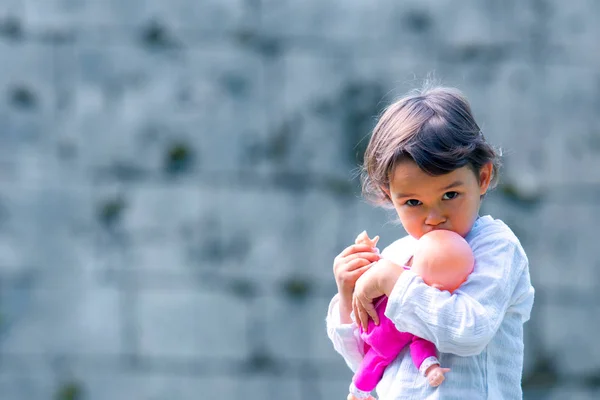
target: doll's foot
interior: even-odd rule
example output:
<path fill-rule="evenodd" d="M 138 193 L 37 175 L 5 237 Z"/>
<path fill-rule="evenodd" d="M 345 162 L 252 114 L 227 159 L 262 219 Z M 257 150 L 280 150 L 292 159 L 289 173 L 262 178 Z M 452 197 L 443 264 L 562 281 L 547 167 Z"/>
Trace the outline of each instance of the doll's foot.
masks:
<path fill-rule="evenodd" d="M 370 395 L 371 391 L 364 391 L 359 389 L 355 386 L 354 382 L 351 382 L 349 389 L 349 393 L 347 399 L 348 400 L 376 400 L 375 398 Z"/>
<path fill-rule="evenodd" d="M 360 399 L 356 397 L 352 394 L 350 393 L 347 398 L 347 400 L 377 400 L 374 397 L 370 396 L 366 398 L 362 399 Z"/>

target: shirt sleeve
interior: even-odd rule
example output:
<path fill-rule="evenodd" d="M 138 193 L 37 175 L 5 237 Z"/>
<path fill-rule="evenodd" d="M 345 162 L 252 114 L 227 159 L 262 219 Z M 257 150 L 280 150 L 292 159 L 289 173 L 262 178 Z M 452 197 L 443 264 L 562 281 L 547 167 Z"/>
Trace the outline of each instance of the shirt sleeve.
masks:
<path fill-rule="evenodd" d="M 337 293 L 333 298 L 330 303 L 326 320 L 328 336 L 332 342 L 335 350 L 342 356 L 350 369 L 355 373 L 364 357 L 364 342 L 361 338 L 359 329 L 356 323 L 344 324 L 340 323 L 339 304 L 339 298 Z"/>
<path fill-rule="evenodd" d="M 528 261 L 517 239 L 500 234 L 483 236 L 477 243 L 471 243 L 476 262 L 474 270 L 464 284 L 452 294 L 446 291 L 440 291 L 425 284 L 419 276 L 410 270 L 404 271 L 396 283 L 389 298 L 385 315 L 394 322 L 398 330 L 408 332 L 433 342 L 439 351 L 464 356 L 471 356 L 481 353 L 496 333 L 511 302 L 515 289 L 521 280 L 528 275 Z"/>

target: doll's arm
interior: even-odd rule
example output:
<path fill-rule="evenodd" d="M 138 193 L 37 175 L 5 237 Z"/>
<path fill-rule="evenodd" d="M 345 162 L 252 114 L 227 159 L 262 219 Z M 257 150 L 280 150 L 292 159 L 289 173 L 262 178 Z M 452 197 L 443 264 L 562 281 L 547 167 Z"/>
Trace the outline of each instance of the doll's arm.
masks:
<path fill-rule="evenodd" d="M 439 386 L 445 378 L 443 375 L 451 370 L 448 368 L 441 368 L 440 363 L 436 356 L 437 352 L 434 344 L 420 337 L 414 336 L 410 348 L 411 356 L 416 367 L 428 380 L 429 384 L 434 387 Z"/>
<path fill-rule="evenodd" d="M 410 351 L 411 357 L 416 368 L 425 376 L 428 368 L 435 364 L 440 364 L 437 358 L 437 351 L 435 345 L 431 342 L 414 335 L 410 344 Z"/>

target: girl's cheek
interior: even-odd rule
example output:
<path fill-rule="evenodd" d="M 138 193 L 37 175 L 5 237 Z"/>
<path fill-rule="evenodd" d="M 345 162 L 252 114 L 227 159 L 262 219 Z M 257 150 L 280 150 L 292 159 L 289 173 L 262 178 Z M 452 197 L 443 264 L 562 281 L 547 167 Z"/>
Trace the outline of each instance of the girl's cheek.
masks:
<path fill-rule="evenodd" d="M 465 204 L 462 198 L 459 198 L 455 200 L 451 206 L 450 209 L 454 211 L 459 211 L 464 209 Z"/>
<path fill-rule="evenodd" d="M 420 222 L 420 218 L 418 214 L 413 214 L 415 215 L 411 215 L 409 219 L 411 225 L 416 227 L 421 225 Z"/>

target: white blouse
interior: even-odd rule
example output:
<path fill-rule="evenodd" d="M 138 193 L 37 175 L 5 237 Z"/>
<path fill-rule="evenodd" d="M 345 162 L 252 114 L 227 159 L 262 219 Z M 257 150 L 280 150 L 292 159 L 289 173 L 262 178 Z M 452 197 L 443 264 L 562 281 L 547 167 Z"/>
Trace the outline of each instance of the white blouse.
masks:
<path fill-rule="evenodd" d="M 452 294 L 440 291 L 425 284 L 419 276 L 409 270 L 403 272 L 389 297 L 386 313 L 400 331 L 406 331 L 433 342 L 438 349 L 441 366 L 452 369 L 446 375 L 446 380 L 437 388 L 430 387 L 426 379 L 414 366 L 407 348 L 388 366 L 376 390 L 380 400 L 413 399 L 494 399 L 522 399 L 521 381 L 523 366 L 523 324 L 529 320 L 534 298 L 534 289 L 531 285 L 527 257 L 519 241 L 507 225 L 488 216 L 477 219 L 466 239 L 473 251 L 475 259 L 474 270 L 464 284 Z M 331 301 L 326 319 L 328 336 L 332 340 L 335 350 L 341 354 L 350 368 L 355 372 L 363 357 L 363 344 L 356 324 L 340 324 L 339 301 L 337 295 Z M 411 256 L 416 239 L 406 235 L 383 250 L 382 257 L 404 266 Z"/>

